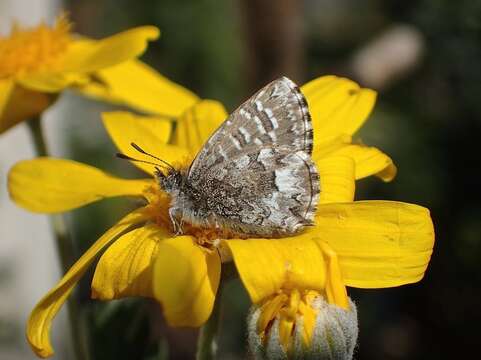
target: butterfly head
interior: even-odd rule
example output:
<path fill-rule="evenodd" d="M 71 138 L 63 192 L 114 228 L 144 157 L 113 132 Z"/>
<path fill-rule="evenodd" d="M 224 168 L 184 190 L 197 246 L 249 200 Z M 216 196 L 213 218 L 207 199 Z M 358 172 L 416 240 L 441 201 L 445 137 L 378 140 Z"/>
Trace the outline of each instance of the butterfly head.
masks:
<path fill-rule="evenodd" d="M 155 166 L 155 176 L 161 189 L 170 194 L 177 193 L 179 192 L 185 182 L 186 177 L 183 170 L 179 170 L 175 168 L 170 164 L 164 160 L 144 150 L 138 145 L 132 142 L 131 145 L 135 150 L 144 155 L 146 155 L 155 160 L 155 162 L 146 160 L 138 159 L 132 157 L 121 153 L 117 153 L 117 157 L 134 162 L 138 162 Z"/>
<path fill-rule="evenodd" d="M 182 188 L 184 181 L 185 177 L 182 173 L 182 171 L 172 168 L 171 170 L 170 168 L 165 172 L 161 170 L 161 169 L 157 167 L 155 172 L 155 176 L 161 189 L 168 193 L 172 194 L 172 193 L 177 192 Z"/>

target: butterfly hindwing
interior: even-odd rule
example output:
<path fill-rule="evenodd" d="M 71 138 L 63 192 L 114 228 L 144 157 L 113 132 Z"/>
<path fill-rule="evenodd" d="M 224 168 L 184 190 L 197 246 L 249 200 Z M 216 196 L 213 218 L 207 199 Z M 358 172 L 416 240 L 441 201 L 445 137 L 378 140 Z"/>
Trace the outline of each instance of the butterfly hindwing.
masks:
<path fill-rule="evenodd" d="M 296 84 L 287 78 L 283 77 L 270 83 L 260 90 L 235 110 L 209 139 L 196 157 L 191 166 L 189 173 L 190 178 L 194 181 L 198 179 L 202 170 L 218 163 L 227 161 L 240 152 L 247 152 L 251 149 L 271 146 L 276 147 L 281 146 L 286 147 L 293 151 L 301 150 L 310 155 L 312 151 L 313 140 L 311 119 L 308 110 L 306 101 Z"/>
<path fill-rule="evenodd" d="M 319 179 L 317 171 L 308 154 L 301 150 L 293 151 L 288 147 L 263 147 L 240 152 L 228 162 L 216 165 L 206 170 L 198 184 L 205 195 L 204 201 L 211 207 L 215 224 L 238 233 L 251 234 L 259 236 L 269 236 L 295 233 L 301 227 L 312 224 L 319 195 Z"/>

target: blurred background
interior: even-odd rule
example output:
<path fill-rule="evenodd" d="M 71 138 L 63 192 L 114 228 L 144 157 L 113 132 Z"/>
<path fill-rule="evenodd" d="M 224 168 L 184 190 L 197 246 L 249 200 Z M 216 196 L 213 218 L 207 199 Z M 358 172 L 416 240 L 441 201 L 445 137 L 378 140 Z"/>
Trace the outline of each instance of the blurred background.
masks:
<path fill-rule="evenodd" d="M 356 199 L 386 199 L 417 203 L 431 209 L 437 235 L 433 257 L 424 280 L 417 284 L 392 289 L 370 290 L 348 289 L 358 306 L 361 332 L 355 359 L 432 359 L 475 358 L 479 346 L 481 258 L 481 199 L 479 145 L 481 122 L 481 1 L 463 0 L 458 1 L 296 0 L 145 0 L 141 2 L 122 0 L 76 0 L 56 1 L 0 0 L 0 29 L 4 35 L 15 17 L 25 24 L 35 24 L 43 18 L 51 22 L 61 8 L 69 11 L 78 33 L 98 38 L 138 25 L 151 24 L 161 28 L 162 38 L 150 46 L 143 59 L 169 78 L 185 86 L 204 98 L 218 99 L 232 110 L 259 87 L 283 74 L 300 84 L 324 74 L 346 76 L 379 92 L 377 105 L 368 122 L 357 135 L 357 140 L 382 149 L 393 158 L 399 169 L 397 179 L 388 185 L 372 177 L 357 183 Z M 12 162 L 33 156 L 26 131 L 20 126 L 0 138 L 0 236 L 0 359 L 34 359 L 24 339 L 24 323 L 30 309 L 60 276 L 46 218 L 16 208 L 9 202 L 5 187 L 5 175 Z M 92 359 L 191 359 L 195 351 L 196 330 L 166 327 L 156 303 L 141 298 L 102 303 L 89 299 L 89 276 L 85 276 L 76 294 L 87 323 Z M 47 115 L 46 122 L 54 155 L 70 158 L 97 166 L 118 175 L 137 176 L 134 168 L 113 158 L 115 150 L 100 123 L 99 112 L 112 108 L 67 93 Z M 133 205 L 127 200 L 112 199 L 88 206 L 67 215 L 78 255 Z M 245 359 L 245 316 L 250 304 L 241 283 L 234 281 L 227 288 L 220 343 L 220 359 Z M 56 359 L 73 359 L 64 313 L 54 324 Z"/>

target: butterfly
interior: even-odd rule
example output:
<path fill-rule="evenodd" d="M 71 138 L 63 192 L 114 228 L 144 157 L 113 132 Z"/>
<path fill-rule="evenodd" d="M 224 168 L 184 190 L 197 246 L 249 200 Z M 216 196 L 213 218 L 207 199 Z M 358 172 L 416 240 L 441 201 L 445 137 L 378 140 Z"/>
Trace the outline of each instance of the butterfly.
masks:
<path fill-rule="evenodd" d="M 295 234 L 313 223 L 320 192 L 319 174 L 311 157 L 313 144 L 312 123 L 305 98 L 296 84 L 285 76 L 265 86 L 236 109 L 209 138 L 187 169 L 176 169 L 168 163 L 166 170 L 157 169 L 155 174 L 160 188 L 171 196 L 169 214 L 175 231 L 181 235 L 184 222 L 198 227 L 221 229 L 234 234 L 263 237 L 280 237 Z M 145 152 L 133 143 L 138 151 Z"/>

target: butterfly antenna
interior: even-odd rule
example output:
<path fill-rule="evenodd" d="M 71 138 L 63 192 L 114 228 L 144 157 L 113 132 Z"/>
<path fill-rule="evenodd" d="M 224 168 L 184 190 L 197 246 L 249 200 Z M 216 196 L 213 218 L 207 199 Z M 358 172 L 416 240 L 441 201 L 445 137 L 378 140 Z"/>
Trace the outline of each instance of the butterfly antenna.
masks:
<path fill-rule="evenodd" d="M 147 152 L 140 147 L 140 146 L 133 142 L 132 141 L 130 145 L 136 150 L 141 153 L 159 161 L 163 163 L 169 167 L 170 169 L 175 170 L 175 169 L 172 165 L 156 156 Z"/>
<path fill-rule="evenodd" d="M 154 165 L 157 170 L 159 170 L 158 166 L 164 166 L 163 164 L 159 164 L 157 163 L 139 159 L 133 158 L 129 156 L 122 153 L 116 153 L 116 156 L 121 159 L 128 160 L 134 162 L 144 163 L 147 164 Z"/>

